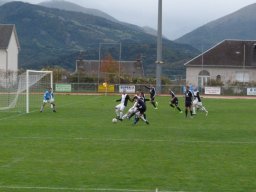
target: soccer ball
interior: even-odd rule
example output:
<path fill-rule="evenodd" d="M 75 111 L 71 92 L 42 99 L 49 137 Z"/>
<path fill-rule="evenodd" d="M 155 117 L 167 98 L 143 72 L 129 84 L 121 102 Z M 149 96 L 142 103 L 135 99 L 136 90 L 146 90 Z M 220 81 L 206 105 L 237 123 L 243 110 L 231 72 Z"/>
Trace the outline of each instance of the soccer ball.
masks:
<path fill-rule="evenodd" d="M 117 123 L 115 122 L 119 121 L 115 118 L 113 118 L 112 121 L 113 123 Z"/>

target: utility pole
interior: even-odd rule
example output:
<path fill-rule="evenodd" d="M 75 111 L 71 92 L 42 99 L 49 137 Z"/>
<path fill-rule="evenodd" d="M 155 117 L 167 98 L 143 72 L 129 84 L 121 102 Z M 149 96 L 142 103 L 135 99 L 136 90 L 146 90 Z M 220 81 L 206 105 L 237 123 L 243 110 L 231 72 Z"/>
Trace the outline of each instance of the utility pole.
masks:
<path fill-rule="evenodd" d="M 246 55 L 246 46 L 244 42 L 243 51 L 243 86 L 245 83 L 245 69 Z"/>
<path fill-rule="evenodd" d="M 156 69 L 156 89 L 157 93 L 161 93 L 161 79 L 162 67 L 161 65 L 163 64 L 162 57 L 162 0 L 158 0 L 158 24 L 157 41 L 157 52 Z"/>

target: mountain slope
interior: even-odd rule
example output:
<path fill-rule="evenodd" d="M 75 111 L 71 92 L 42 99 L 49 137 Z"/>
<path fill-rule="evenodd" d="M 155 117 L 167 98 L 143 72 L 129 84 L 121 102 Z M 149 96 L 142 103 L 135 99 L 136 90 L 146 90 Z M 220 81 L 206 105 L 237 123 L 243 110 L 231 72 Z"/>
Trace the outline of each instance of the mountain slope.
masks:
<path fill-rule="evenodd" d="M 96 16 L 104 18 L 114 22 L 119 22 L 118 20 L 102 11 L 95 9 L 86 8 L 78 5 L 74 3 L 69 2 L 64 0 L 50 0 L 52 1 L 47 1 L 39 3 L 38 5 L 44 6 L 50 8 L 55 8 L 68 11 L 72 11 L 79 12 Z"/>
<path fill-rule="evenodd" d="M 241 9 L 233 13 L 211 22 L 198 28 L 174 41 L 180 43 L 184 43 L 189 44 L 196 48 L 200 50 L 207 49 L 211 47 L 217 43 L 225 39 L 236 39 L 249 40 L 256 39 L 256 4 L 252 4 Z"/>
<path fill-rule="evenodd" d="M 18 2 L 6 3 L 0 7 L 0 23 L 10 23 L 15 24 L 21 46 L 20 59 L 20 67 L 27 68 L 39 69 L 46 66 L 59 65 L 70 70 L 75 70 L 75 61 L 78 57 L 81 51 L 85 52 L 85 59 L 99 59 L 99 45 L 104 43 L 111 44 L 119 42 L 122 44 L 122 60 L 134 60 L 141 54 L 145 57 L 144 62 L 145 73 L 154 73 L 156 56 L 156 37 L 146 34 L 140 27 L 130 27 L 130 25 L 124 25 L 99 17 L 79 12 L 74 12 L 48 8 L 41 6 Z M 182 60 L 188 60 L 199 52 L 190 46 L 180 45 L 167 40 L 163 40 L 164 49 L 163 56 L 167 64 Z"/>
<path fill-rule="evenodd" d="M 0 6 L 11 1 L 12 0 L 0 0 Z"/>
<path fill-rule="evenodd" d="M 63 10 L 70 11 L 80 12 L 96 16 L 101 17 L 108 20 L 132 27 L 138 28 L 142 29 L 145 33 L 156 36 L 157 33 L 156 30 L 149 27 L 140 27 L 123 22 L 118 20 L 106 13 L 96 9 L 92 9 L 83 7 L 71 2 L 63 0 L 49 0 L 51 1 L 47 1 L 39 3 L 39 5 L 44 6 L 50 8 L 54 8 Z"/>

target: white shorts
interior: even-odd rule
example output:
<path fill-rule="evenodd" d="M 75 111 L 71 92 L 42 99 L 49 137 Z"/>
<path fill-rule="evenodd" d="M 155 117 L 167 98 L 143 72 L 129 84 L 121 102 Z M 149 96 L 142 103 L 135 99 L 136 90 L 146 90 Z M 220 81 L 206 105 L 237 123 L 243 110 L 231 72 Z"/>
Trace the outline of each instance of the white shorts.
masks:
<path fill-rule="evenodd" d="M 48 100 L 43 100 L 43 103 L 54 103 L 54 99 L 50 99 Z"/>
<path fill-rule="evenodd" d="M 128 113 L 135 113 L 137 111 L 137 107 L 134 106 L 132 107 L 128 110 Z"/>
<path fill-rule="evenodd" d="M 193 100 L 193 105 L 198 108 L 201 108 L 203 106 L 202 102 L 197 102 L 199 101 L 194 102 Z"/>
<path fill-rule="evenodd" d="M 125 108 L 124 104 L 120 104 L 116 106 L 115 105 L 115 109 L 120 110 L 118 111 L 123 111 Z"/>

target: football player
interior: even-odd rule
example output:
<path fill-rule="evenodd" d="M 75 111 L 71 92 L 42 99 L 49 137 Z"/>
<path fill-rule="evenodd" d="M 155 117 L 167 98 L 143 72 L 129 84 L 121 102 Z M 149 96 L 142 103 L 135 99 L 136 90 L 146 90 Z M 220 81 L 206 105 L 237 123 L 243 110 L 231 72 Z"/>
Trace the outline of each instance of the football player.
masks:
<path fill-rule="evenodd" d="M 138 96 L 135 100 L 137 101 L 135 102 L 137 110 L 135 114 L 134 124 L 138 124 L 136 123 L 140 120 L 138 119 L 142 119 L 146 124 L 150 124 L 149 123 L 145 117 L 145 115 L 144 115 L 146 111 L 146 105 L 144 101 L 139 97 Z"/>
<path fill-rule="evenodd" d="M 45 91 L 43 97 L 43 102 L 41 106 L 40 112 L 43 112 L 45 106 L 48 102 L 50 104 L 52 109 L 53 109 L 53 112 L 56 112 L 56 107 L 54 99 L 54 95 L 52 89 L 53 88 L 47 88 L 49 89 Z"/>
<path fill-rule="evenodd" d="M 182 112 L 182 111 L 178 105 L 178 99 L 172 90 L 170 88 L 169 92 L 170 91 L 169 93 L 171 97 L 170 102 L 170 106 L 173 108 L 179 109 L 178 110 L 181 114 Z"/>
<path fill-rule="evenodd" d="M 186 89 L 184 95 L 185 93 L 185 114 L 186 118 L 188 115 L 188 113 L 189 111 L 192 119 L 193 114 L 192 111 L 192 109 L 193 95 L 191 91 L 190 92 L 190 88 L 187 84 Z"/>
<path fill-rule="evenodd" d="M 135 96 L 133 97 L 132 101 L 134 101 L 134 104 L 128 111 L 125 115 L 123 115 L 122 119 L 127 119 L 125 118 L 129 119 L 135 114 L 137 110 L 136 104 L 136 100 L 139 96 L 140 98 L 140 93 L 141 92 L 137 91 Z"/>
<path fill-rule="evenodd" d="M 145 85 L 146 88 L 149 89 L 150 97 L 150 101 L 154 108 L 154 109 L 158 109 L 157 108 L 158 103 L 155 101 L 156 92 L 155 87 L 151 86 L 153 85 L 147 86 Z"/>
<path fill-rule="evenodd" d="M 133 102 L 132 101 L 129 95 L 125 93 L 127 92 L 124 89 L 123 91 L 120 99 L 116 100 L 116 102 L 120 102 L 120 104 L 116 105 L 115 108 L 116 118 L 121 121 L 123 120 L 123 112 L 126 107 L 128 103 L 128 101 L 129 101 Z"/>
<path fill-rule="evenodd" d="M 206 117 L 208 114 L 208 113 L 207 109 L 203 106 L 199 91 L 196 89 L 195 89 L 194 93 L 193 108 L 193 115 L 197 114 L 196 113 L 196 109 L 199 109 L 206 113 Z"/>

